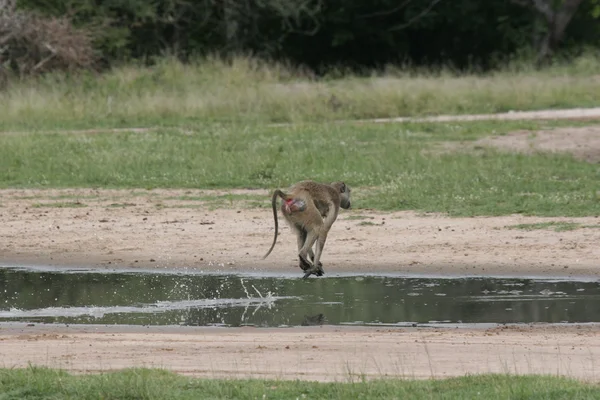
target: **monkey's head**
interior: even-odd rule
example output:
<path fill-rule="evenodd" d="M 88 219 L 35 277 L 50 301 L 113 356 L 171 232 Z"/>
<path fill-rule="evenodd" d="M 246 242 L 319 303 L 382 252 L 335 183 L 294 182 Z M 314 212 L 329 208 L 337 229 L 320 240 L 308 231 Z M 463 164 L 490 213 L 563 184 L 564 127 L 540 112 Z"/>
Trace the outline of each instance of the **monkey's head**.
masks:
<path fill-rule="evenodd" d="M 341 200 L 340 203 L 340 207 L 344 209 L 350 209 L 351 207 L 351 201 L 350 197 L 351 191 L 350 187 L 343 182 L 335 182 L 331 185 L 336 188 L 340 191 L 340 196 Z"/>

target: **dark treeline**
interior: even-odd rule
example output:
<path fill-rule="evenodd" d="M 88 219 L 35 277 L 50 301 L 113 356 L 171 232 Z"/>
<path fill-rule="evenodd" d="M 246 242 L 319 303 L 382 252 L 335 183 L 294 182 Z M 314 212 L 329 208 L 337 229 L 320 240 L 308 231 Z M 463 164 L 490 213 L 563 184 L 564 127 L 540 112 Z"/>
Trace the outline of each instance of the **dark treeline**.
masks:
<path fill-rule="evenodd" d="M 407 63 L 419 66 L 452 65 L 458 68 L 471 67 L 486 69 L 526 52 L 541 61 L 558 52 L 571 55 L 584 49 L 600 47 L 599 1 L 595 0 L 241 0 L 19 0 L 17 7 L 22 10 L 33 10 L 47 16 L 68 17 L 75 26 L 89 31 L 100 61 L 105 65 L 132 60 L 151 60 L 157 56 L 172 55 L 184 60 L 192 56 L 211 54 L 229 55 L 248 54 L 273 60 L 286 60 L 318 70 L 324 67 L 339 66 L 354 68 L 370 68 L 392 63 Z"/>

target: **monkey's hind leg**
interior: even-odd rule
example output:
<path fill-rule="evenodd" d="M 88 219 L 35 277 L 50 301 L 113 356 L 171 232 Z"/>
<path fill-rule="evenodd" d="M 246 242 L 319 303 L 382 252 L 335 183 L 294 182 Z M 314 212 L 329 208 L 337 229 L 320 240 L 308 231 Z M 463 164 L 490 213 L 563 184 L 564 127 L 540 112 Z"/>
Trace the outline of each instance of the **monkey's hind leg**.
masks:
<path fill-rule="evenodd" d="M 297 243 L 299 258 L 299 266 L 304 272 L 312 268 L 312 264 L 308 260 L 306 257 L 302 257 L 301 252 L 302 248 L 303 248 L 306 241 L 307 235 L 307 231 L 302 227 L 298 225 L 292 225 L 292 228 L 297 237 Z M 307 254 L 311 257 L 311 261 L 314 257 L 312 254 L 312 250 Z"/>

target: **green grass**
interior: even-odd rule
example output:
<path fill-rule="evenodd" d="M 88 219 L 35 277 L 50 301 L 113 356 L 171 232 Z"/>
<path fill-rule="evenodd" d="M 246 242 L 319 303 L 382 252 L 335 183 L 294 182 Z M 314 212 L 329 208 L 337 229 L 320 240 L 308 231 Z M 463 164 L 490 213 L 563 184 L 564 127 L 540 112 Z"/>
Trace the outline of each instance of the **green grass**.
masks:
<path fill-rule="evenodd" d="M 15 129 L 51 129 L 132 126 L 165 126 L 204 121 L 286 122 L 327 121 L 341 119 L 501 112 L 520 110 L 598 106 L 600 102 L 600 80 L 596 79 L 600 58 L 593 53 L 539 71 L 522 62 L 488 74 L 457 74 L 448 69 L 426 70 L 392 67 L 368 77 L 362 77 L 337 73 L 319 80 L 310 79 L 294 70 L 278 64 L 270 64 L 247 58 L 238 58 L 229 64 L 210 58 L 186 64 L 166 58 L 153 67 L 125 66 L 97 76 L 93 74 L 56 74 L 23 81 L 13 80 L 7 90 L 0 91 L 0 130 Z"/>
<path fill-rule="evenodd" d="M 507 226 L 511 229 L 530 230 L 551 229 L 556 232 L 569 231 L 575 230 L 581 227 L 581 224 L 572 222 L 549 221 L 549 222 L 522 224 Z"/>
<path fill-rule="evenodd" d="M 24 369 L 0 369 L 0 399 L 6 400 L 51 399 L 241 399 L 376 399 L 386 398 L 407 399 L 549 399 L 600 399 L 600 387 L 560 377 L 538 376 L 483 375 L 441 380 L 382 380 L 339 383 L 322 383 L 298 381 L 238 380 L 215 380 L 186 378 L 162 370 L 132 369 L 111 373 L 74 376 L 61 371 L 35 367 Z"/>
<path fill-rule="evenodd" d="M 373 208 L 381 210 L 418 210 L 426 212 L 444 212 L 453 215 L 499 215 L 515 213 L 544 216 L 580 216 L 600 214 L 600 199 L 596 194 L 600 185 L 600 170 L 597 165 L 579 161 L 568 155 L 539 153 L 528 155 L 481 149 L 474 151 L 435 152 L 441 142 L 473 140 L 493 133 L 501 134 L 519 129 L 538 129 L 564 125 L 564 123 L 526 122 L 489 122 L 464 123 L 358 124 L 315 124 L 274 128 L 261 125 L 197 124 L 184 133 L 172 128 L 142 133 L 46 134 L 0 135 L 0 188 L 15 187 L 204 188 L 266 188 L 285 187 L 298 180 L 310 178 L 320 181 L 344 180 L 353 187 L 353 208 Z M 232 202 L 241 197 L 226 194 L 220 201 Z M 247 200 L 259 202 L 261 198 L 245 196 Z"/>

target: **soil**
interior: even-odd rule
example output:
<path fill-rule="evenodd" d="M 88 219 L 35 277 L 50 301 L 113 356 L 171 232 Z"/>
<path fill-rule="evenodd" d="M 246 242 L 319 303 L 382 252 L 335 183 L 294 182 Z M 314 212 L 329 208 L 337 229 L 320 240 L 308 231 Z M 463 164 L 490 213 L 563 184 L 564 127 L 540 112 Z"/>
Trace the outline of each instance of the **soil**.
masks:
<path fill-rule="evenodd" d="M 394 329 L 359 327 L 239 328 L 84 326 L 58 326 L 13 324 L 0 327 L 0 366 L 7 368 L 24 368 L 30 363 L 64 369 L 76 373 L 90 373 L 132 367 L 154 367 L 196 377 L 225 378 L 260 378 L 329 381 L 345 381 L 391 377 L 420 378 L 437 378 L 483 373 L 541 374 L 564 375 L 597 382 L 600 374 L 595 365 L 600 355 L 600 325 L 576 326 L 507 326 L 485 329 L 398 328 Z"/>
<path fill-rule="evenodd" d="M 532 131 L 522 131 L 514 132 L 504 136 L 492 136 L 481 139 L 473 143 L 474 147 L 483 146 L 490 146 L 509 151 L 516 151 L 528 154 L 539 152 L 568 153 L 579 159 L 593 163 L 600 163 L 600 126 L 589 126 L 591 127 L 569 128 L 557 128 L 552 130 L 531 132 Z"/>
<path fill-rule="evenodd" d="M 0 356 L 3 367 L 24 367 L 31 363 L 63 368 L 75 372 L 94 372 L 133 366 L 162 367 L 188 375 L 218 377 L 264 377 L 288 379 L 343 380 L 359 377 L 399 376 L 408 377 L 438 377 L 493 372 L 562 374 L 584 379 L 599 380 L 593 362 L 600 354 L 600 328 L 596 325 L 561 326 L 535 325 L 492 328 L 435 329 L 418 327 L 390 329 L 322 326 L 279 329 L 238 328 L 130 327 L 0 324 Z M 218 192 L 205 190 L 7 189 L 0 192 L 0 266 L 25 265 L 108 268 L 188 268 L 206 271 L 239 272 L 280 272 L 300 274 L 295 254 L 295 239 L 283 223 L 277 245 L 266 261 L 261 259 L 272 242 L 273 224 L 267 191 L 235 190 Z M 600 270 L 600 220 L 597 215 L 583 218 L 544 218 L 513 215 L 498 217 L 452 218 L 443 215 L 408 212 L 385 213 L 362 209 L 343 211 L 330 233 L 322 260 L 327 276 L 342 272 L 497 276 L 598 277 Z M 480 140 L 475 146 L 495 146 L 511 151 L 564 151 L 591 162 L 600 162 L 600 129 L 595 127 L 560 129 L 533 134 L 522 132 Z M 583 227 L 568 231 L 515 229 L 515 225 L 549 221 L 576 222 Z M 231 200 L 226 197 L 217 206 L 205 197 L 216 194 L 245 194 L 252 200 Z"/>
<path fill-rule="evenodd" d="M 239 271 L 301 273 L 297 262 L 295 237 L 282 222 L 276 247 L 266 260 L 261 259 L 272 243 L 274 231 L 272 212 L 268 207 L 269 192 L 264 191 L 231 191 L 263 196 L 265 208 L 253 208 L 245 201 L 222 201 L 227 208 L 211 209 L 211 204 L 201 200 L 179 200 L 183 198 L 199 199 L 216 193 L 198 190 L 162 190 L 141 191 L 78 189 L 52 190 L 9 189 L 1 191 L 0 225 L 0 264 L 13 264 L 108 268 L 191 268 L 204 271 L 235 272 Z M 497 217 L 453 218 L 438 214 L 421 214 L 414 212 L 397 212 L 385 213 L 368 210 L 343 210 L 329 234 L 322 260 L 326 273 L 344 272 L 361 273 L 389 272 L 411 274 L 503 276 L 596 276 L 600 272 L 599 257 L 600 220 L 597 216 L 580 218 L 544 218 L 515 215 Z M 558 232 L 552 229 L 522 230 L 515 225 L 557 221 L 580 223 L 582 227 L 574 230 Z"/>

